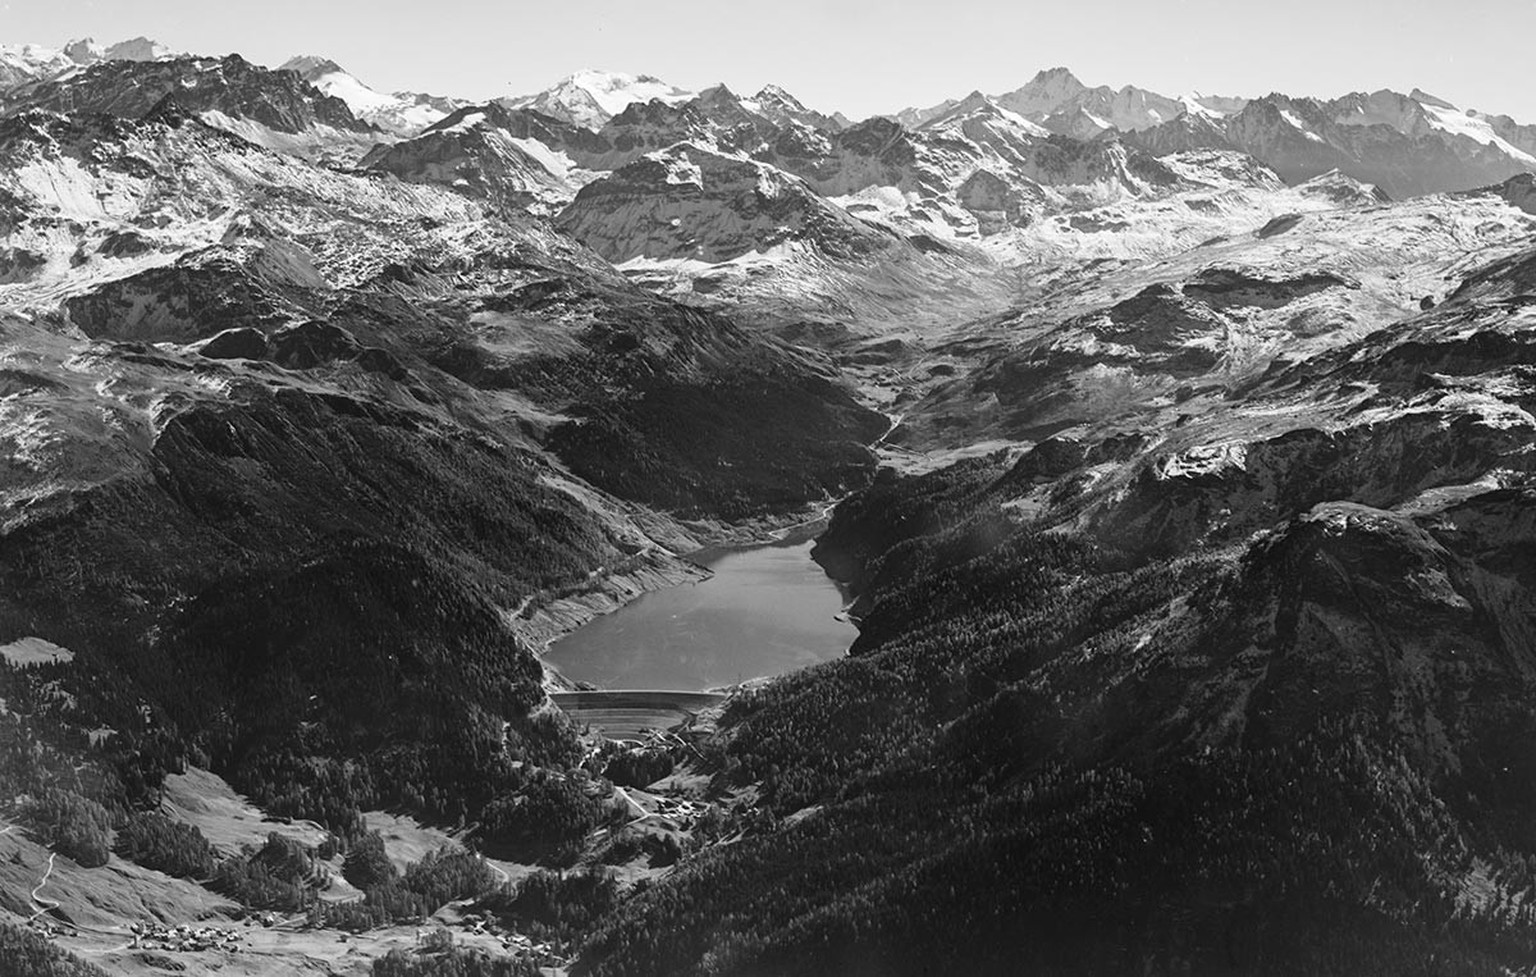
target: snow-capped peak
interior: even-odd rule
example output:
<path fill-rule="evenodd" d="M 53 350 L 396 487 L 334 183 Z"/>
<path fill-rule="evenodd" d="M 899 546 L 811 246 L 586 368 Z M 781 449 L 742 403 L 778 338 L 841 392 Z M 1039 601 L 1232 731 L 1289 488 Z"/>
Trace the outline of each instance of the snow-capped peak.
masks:
<path fill-rule="evenodd" d="M 1471 111 L 1464 112 L 1446 102 L 1436 99 L 1430 102 L 1416 99 L 1423 106 L 1430 126 L 1452 136 L 1462 137 L 1495 149 L 1524 165 L 1536 165 L 1536 157 L 1511 143 L 1496 131 L 1490 121 Z"/>
<path fill-rule="evenodd" d="M 545 114 L 594 129 L 599 127 L 634 103 L 643 103 L 658 99 L 669 104 L 679 104 L 693 99 L 697 93 L 670 85 L 653 76 L 584 69 L 563 79 L 550 89 L 535 94 L 509 98 L 503 103 L 512 108 L 532 108 Z"/>
<path fill-rule="evenodd" d="M 1001 121 L 1027 134 L 1043 138 L 1049 136 L 1049 132 L 1039 125 L 1004 107 L 997 100 L 978 91 L 974 91 L 946 111 L 923 123 L 923 128 L 935 128 L 956 120 L 977 117 L 990 117 Z"/>
<path fill-rule="evenodd" d="M 1212 95 L 1196 91 L 1180 100 L 1188 104 L 1192 104 L 1202 109 L 1204 114 L 1212 118 L 1222 118 L 1234 115 L 1240 112 L 1247 106 L 1249 99 L 1237 96 Z"/>
<path fill-rule="evenodd" d="M 65 45 L 63 53 L 77 64 L 87 65 L 102 61 L 154 61 L 181 55 L 162 44 L 145 37 L 141 36 L 115 43 L 109 46 L 102 46 L 89 37 L 72 41 Z"/>
<path fill-rule="evenodd" d="M 1455 109 L 1455 105 L 1428 93 L 1416 87 L 1409 93 L 1409 98 L 1423 105 L 1444 109 Z"/>
<path fill-rule="evenodd" d="M 408 93 L 385 94 L 373 89 L 345 70 L 333 60 L 318 55 L 298 55 L 283 63 L 279 69 L 294 71 L 326 95 L 341 99 L 357 117 L 398 135 L 412 135 L 441 120 L 448 114 L 444 108 L 458 105 L 455 101 Z"/>
<path fill-rule="evenodd" d="M 280 66 L 279 70 L 294 71 L 324 93 L 344 100 L 353 112 L 361 117 L 364 113 L 394 106 L 398 101 L 393 97 L 374 90 L 346 71 L 334 61 L 313 55 L 302 55 L 289 59 Z"/>
<path fill-rule="evenodd" d="M 1062 65 L 1038 71 L 1029 84 L 1043 89 L 1071 93 L 1082 91 L 1086 86 L 1067 68 Z"/>
<path fill-rule="evenodd" d="M 1402 133 L 1412 135 L 1421 133 L 1426 124 L 1426 113 L 1422 102 L 1383 88 L 1373 93 L 1353 93 L 1333 102 L 1334 122 L 1345 125 L 1386 125 Z"/>
<path fill-rule="evenodd" d="M 1209 119 L 1215 119 L 1223 117 L 1225 113 L 1208 107 L 1200 101 L 1201 97 L 1197 91 L 1193 93 L 1179 96 L 1177 100 L 1185 113 L 1194 117 L 1201 117 Z"/>
<path fill-rule="evenodd" d="M 74 67 L 76 63 L 61 52 L 31 44 L 19 46 L 0 45 L 0 89 L 34 79 L 55 76 Z"/>
<path fill-rule="evenodd" d="M 1277 106 L 1278 113 L 1282 121 L 1291 128 L 1299 132 L 1308 140 L 1320 143 L 1324 141 L 1321 136 L 1312 130 L 1304 119 L 1299 116 L 1288 104 Z"/>
<path fill-rule="evenodd" d="M 752 97 L 752 101 L 761 105 L 774 105 L 798 112 L 806 112 L 806 106 L 782 87 L 772 84 L 764 86 L 758 93 Z"/>
<path fill-rule="evenodd" d="M 1040 119 L 1060 111 L 1067 103 L 1087 90 L 1086 86 L 1063 66 L 1040 71 L 1025 85 L 1018 89 L 998 96 L 997 101 L 1004 107 L 1027 118 Z"/>
<path fill-rule="evenodd" d="M 0 89 L 32 80 L 57 77 L 76 68 L 110 60 L 152 61 L 181 55 L 143 36 L 107 46 L 100 45 L 90 38 L 71 41 L 58 50 L 32 44 L 17 46 L 0 45 Z"/>
<path fill-rule="evenodd" d="M 291 58 L 280 66 L 278 70 L 289 70 L 294 71 L 309 80 L 328 74 L 343 71 L 342 67 L 333 60 L 316 55 L 299 55 Z"/>

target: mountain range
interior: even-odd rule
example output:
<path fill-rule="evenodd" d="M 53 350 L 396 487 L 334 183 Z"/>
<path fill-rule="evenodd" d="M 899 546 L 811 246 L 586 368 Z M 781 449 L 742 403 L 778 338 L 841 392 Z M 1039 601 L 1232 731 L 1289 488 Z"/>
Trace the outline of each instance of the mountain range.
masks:
<path fill-rule="evenodd" d="M 770 85 L 752 95 L 585 69 L 538 93 L 485 100 L 373 89 L 321 54 L 266 68 L 237 55 L 180 54 L 144 40 L 0 48 L 0 819 L 0 970 L 22 974 L 191 971 L 532 974 L 542 964 L 576 975 L 1526 973 L 1536 967 L 1536 766 L 1526 748 L 1536 717 L 1536 127 L 1412 93 L 1214 96 L 1088 86 L 1056 67 L 1015 88 L 854 121 Z M 815 559 L 846 588 L 860 634 L 845 658 L 743 688 L 646 743 L 602 742 L 554 705 L 570 684 L 539 661 L 548 641 L 650 590 L 701 578 L 691 553 L 815 535 Z M 146 933 L 150 919 L 237 929 L 250 952 Z"/>

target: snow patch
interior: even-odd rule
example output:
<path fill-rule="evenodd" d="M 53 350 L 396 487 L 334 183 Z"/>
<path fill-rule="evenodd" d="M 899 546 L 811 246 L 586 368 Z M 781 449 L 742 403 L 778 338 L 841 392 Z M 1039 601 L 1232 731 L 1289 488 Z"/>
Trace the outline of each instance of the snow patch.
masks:
<path fill-rule="evenodd" d="M 1286 123 L 1299 131 L 1308 139 L 1320 143 L 1324 141 L 1321 137 L 1309 129 L 1300 118 L 1288 109 L 1281 109 L 1280 114 Z"/>
<path fill-rule="evenodd" d="M 451 126 L 438 130 L 440 133 L 465 132 L 473 128 L 486 120 L 486 114 L 482 111 L 475 111 L 467 114 Z"/>
<path fill-rule="evenodd" d="M 1421 102 L 1431 126 L 1442 131 L 1465 137 L 1484 145 L 1492 146 L 1509 156 L 1522 162 L 1536 163 L 1536 158 L 1500 137 L 1486 120 L 1464 113 L 1441 103 Z"/>
<path fill-rule="evenodd" d="M 565 153 L 551 148 L 539 140 L 528 138 L 509 137 L 509 141 L 535 160 L 552 174 L 563 181 L 571 178 L 572 172 L 576 167 L 572 159 Z"/>
<path fill-rule="evenodd" d="M 535 94 L 515 97 L 503 101 L 511 109 L 531 107 L 543 112 L 565 118 L 573 123 L 595 129 L 622 112 L 632 103 L 643 103 L 658 99 L 669 104 L 679 104 L 696 97 L 697 93 L 672 86 L 652 76 L 584 69 L 565 78 L 551 88 Z"/>
<path fill-rule="evenodd" d="M 650 154 L 650 158 L 662 163 L 666 168 L 666 183 L 673 185 L 691 184 L 703 188 L 702 169 L 684 155 Z"/>

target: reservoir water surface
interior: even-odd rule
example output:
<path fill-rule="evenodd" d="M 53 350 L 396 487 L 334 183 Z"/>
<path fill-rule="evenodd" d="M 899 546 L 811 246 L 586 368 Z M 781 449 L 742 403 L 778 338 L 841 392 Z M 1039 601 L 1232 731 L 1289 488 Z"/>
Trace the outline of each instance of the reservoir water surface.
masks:
<path fill-rule="evenodd" d="M 795 544 L 720 551 L 696 558 L 714 572 L 708 580 L 652 592 L 576 630 L 551 646 L 546 658 L 567 677 L 605 689 L 652 689 L 699 690 L 733 684 L 750 678 L 775 675 L 842 656 L 857 635 L 856 627 L 839 616 L 845 600 L 838 587 L 810 557 L 811 541 Z"/>

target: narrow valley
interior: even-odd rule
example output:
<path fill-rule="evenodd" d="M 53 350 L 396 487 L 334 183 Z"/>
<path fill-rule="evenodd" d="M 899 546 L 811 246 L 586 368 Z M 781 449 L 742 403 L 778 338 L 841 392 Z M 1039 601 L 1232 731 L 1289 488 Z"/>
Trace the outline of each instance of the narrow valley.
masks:
<path fill-rule="evenodd" d="M 750 80 L 761 46 L 797 82 L 825 67 L 867 111 L 858 119 L 760 80 L 747 90 L 587 69 L 531 93 L 490 88 L 604 49 L 639 10 L 445 9 L 428 18 L 344 1 L 295 26 L 243 2 L 194 18 L 240 53 L 3 36 L 0 59 L 0 976 L 797 977 L 1536 974 L 1536 163 L 1536 126 L 1422 90 L 1283 94 L 1283 24 L 1233 11 L 1195 31 L 1183 6 L 1127 46 L 1118 11 L 987 10 L 957 63 L 905 61 L 862 39 L 941 33 L 950 15 L 857 26 L 789 0 L 728 31 L 735 9 L 699 8 L 625 56 L 666 66 L 727 51 Z M 1047 44 L 1084 58 L 1167 50 L 1242 96 L 1086 84 L 1065 67 L 1017 72 Z M 193 21 L 159 9 L 66 3 L 6 7 L 0 32 L 142 18 L 179 46 Z M 1494 60 L 1408 9 L 1390 28 L 1457 52 L 1402 68 L 1481 80 Z M 1530 32 L 1466 11 L 1469 35 L 1493 48 Z M 937 78 L 953 97 L 901 108 L 896 94 Z M 1211 56 L 1205 26 L 1275 83 Z"/>

